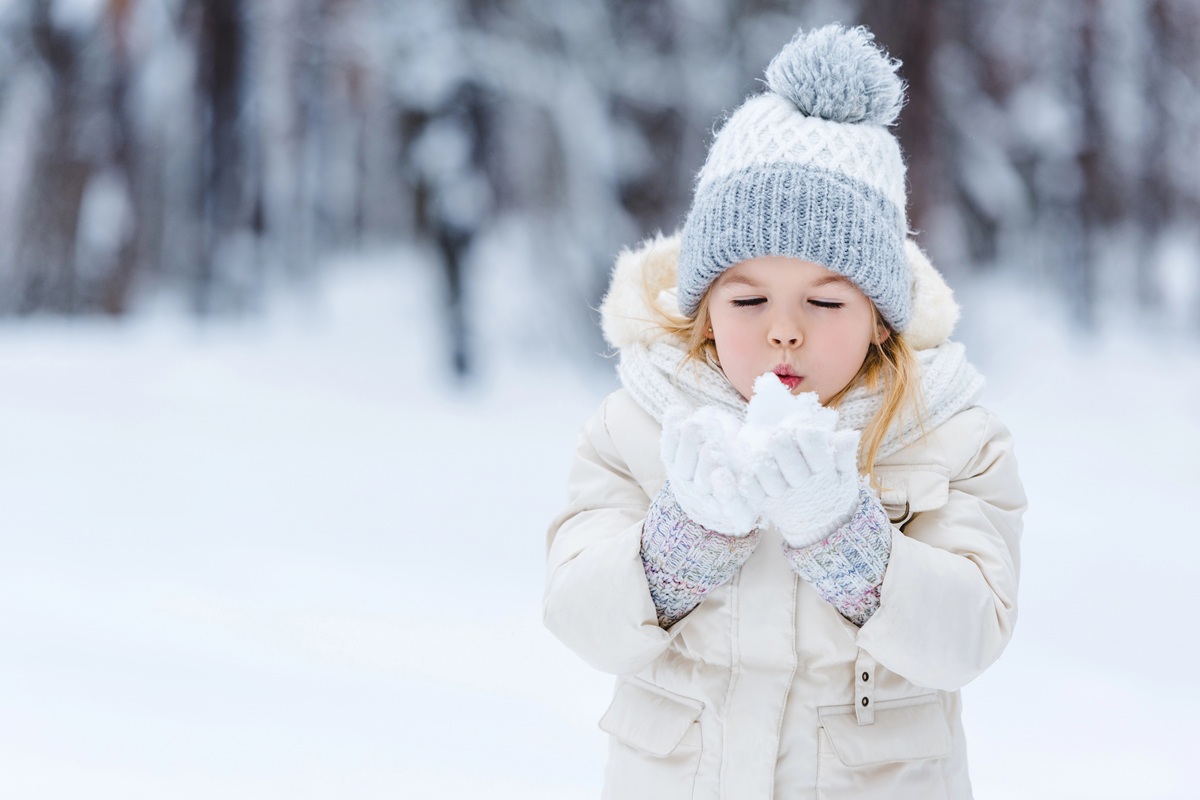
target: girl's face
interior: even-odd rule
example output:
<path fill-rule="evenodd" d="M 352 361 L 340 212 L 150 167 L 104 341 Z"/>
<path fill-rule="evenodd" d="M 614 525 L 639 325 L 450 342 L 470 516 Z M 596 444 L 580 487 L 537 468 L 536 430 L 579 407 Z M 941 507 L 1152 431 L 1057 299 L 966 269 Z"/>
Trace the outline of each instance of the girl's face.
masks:
<path fill-rule="evenodd" d="M 789 257 L 768 256 L 742 262 L 726 270 L 711 287 L 708 305 L 711 332 L 722 368 L 728 380 L 744 398 L 750 399 L 754 380 L 763 373 L 774 372 L 793 394 L 815 391 L 823 404 L 851 383 L 859 371 L 876 335 L 875 313 L 871 302 L 853 283 L 817 264 Z M 887 335 L 886 327 L 877 332 L 881 343 Z"/>

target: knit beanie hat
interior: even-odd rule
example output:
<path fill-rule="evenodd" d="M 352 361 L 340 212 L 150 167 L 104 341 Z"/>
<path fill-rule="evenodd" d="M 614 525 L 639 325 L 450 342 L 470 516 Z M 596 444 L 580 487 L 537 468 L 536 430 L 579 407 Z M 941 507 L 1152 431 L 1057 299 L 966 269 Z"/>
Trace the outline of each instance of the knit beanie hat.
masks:
<path fill-rule="evenodd" d="M 721 128 L 697 177 L 694 200 L 683 227 L 678 276 L 678 301 L 683 314 L 693 317 L 705 292 L 723 271 L 740 262 L 762 256 L 788 256 L 816 263 L 851 280 L 870 299 L 893 329 L 904 330 L 911 318 L 910 279 L 904 248 L 907 232 L 904 164 L 897 141 L 889 131 L 904 103 L 904 86 L 896 71 L 899 65 L 877 47 L 867 29 L 832 25 L 796 35 L 771 62 L 766 71 L 767 92 L 746 99 Z"/>

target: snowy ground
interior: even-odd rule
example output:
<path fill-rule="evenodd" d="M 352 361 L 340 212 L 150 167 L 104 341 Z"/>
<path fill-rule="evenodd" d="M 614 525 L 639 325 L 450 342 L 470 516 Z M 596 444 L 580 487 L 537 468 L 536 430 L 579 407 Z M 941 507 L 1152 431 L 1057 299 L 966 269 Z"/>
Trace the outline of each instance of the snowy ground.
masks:
<path fill-rule="evenodd" d="M 317 302 L 289 304 L 264 321 L 206 328 L 155 314 L 126 325 L 38 322 L 0 326 L 0 487 L 4 487 L 0 560 L 0 798 L 589 798 L 597 795 L 605 747 L 596 723 L 612 682 L 584 666 L 540 628 L 543 532 L 559 505 L 574 432 L 613 382 L 609 374 L 536 360 L 540 368 L 498 355 L 481 381 L 456 390 L 438 369 L 432 290 L 413 262 L 345 268 Z M 1181 798 L 1190 795 L 1199 706 L 1188 677 L 1200 651 L 1190 618 L 1200 543 L 1194 512 L 1200 443 L 1200 356 L 1195 345 L 1150 346 L 1145 336 L 1117 336 L 1085 345 L 1064 331 L 1054 312 L 1001 285 L 963 292 L 971 325 L 962 334 L 990 378 L 989 402 L 1013 428 L 1031 502 L 1024 555 L 1022 619 L 1015 640 L 999 663 L 964 692 L 977 798 Z"/>

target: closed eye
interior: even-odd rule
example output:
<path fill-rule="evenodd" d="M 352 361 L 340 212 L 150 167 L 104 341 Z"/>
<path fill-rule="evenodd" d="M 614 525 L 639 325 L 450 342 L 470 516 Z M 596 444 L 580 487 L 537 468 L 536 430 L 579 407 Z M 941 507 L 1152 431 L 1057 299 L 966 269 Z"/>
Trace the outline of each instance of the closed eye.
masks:
<path fill-rule="evenodd" d="M 756 298 L 738 299 L 732 300 L 732 304 L 736 307 L 747 307 L 759 305 L 766 302 L 766 298 L 760 297 L 754 297 Z"/>
<path fill-rule="evenodd" d="M 820 308 L 835 309 L 839 309 L 843 307 L 845 303 L 834 301 L 828 301 L 811 299 L 808 302 L 813 305 Z"/>

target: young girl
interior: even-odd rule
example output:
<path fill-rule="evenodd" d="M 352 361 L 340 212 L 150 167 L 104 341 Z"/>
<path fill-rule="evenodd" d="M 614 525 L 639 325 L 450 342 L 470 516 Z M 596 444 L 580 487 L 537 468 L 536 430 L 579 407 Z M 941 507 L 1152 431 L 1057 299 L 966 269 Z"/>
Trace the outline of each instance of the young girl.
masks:
<path fill-rule="evenodd" d="M 602 312 L 605 337 L 620 350 L 622 385 L 583 428 L 569 480 L 569 505 L 549 528 L 546 626 L 590 664 L 621 677 L 600 727 L 612 737 L 603 797 L 622 800 L 688 798 L 970 798 L 959 690 L 1001 655 L 1015 623 L 1019 540 L 1025 501 L 1007 429 L 975 401 L 983 381 L 949 335 L 959 313 L 948 289 L 907 235 L 903 159 L 890 131 L 904 99 L 896 64 L 877 49 L 867 31 L 832 26 L 797 35 L 766 69 L 768 91 L 746 100 L 721 128 L 697 180 L 693 203 L 679 238 L 659 238 L 619 258 Z"/>

